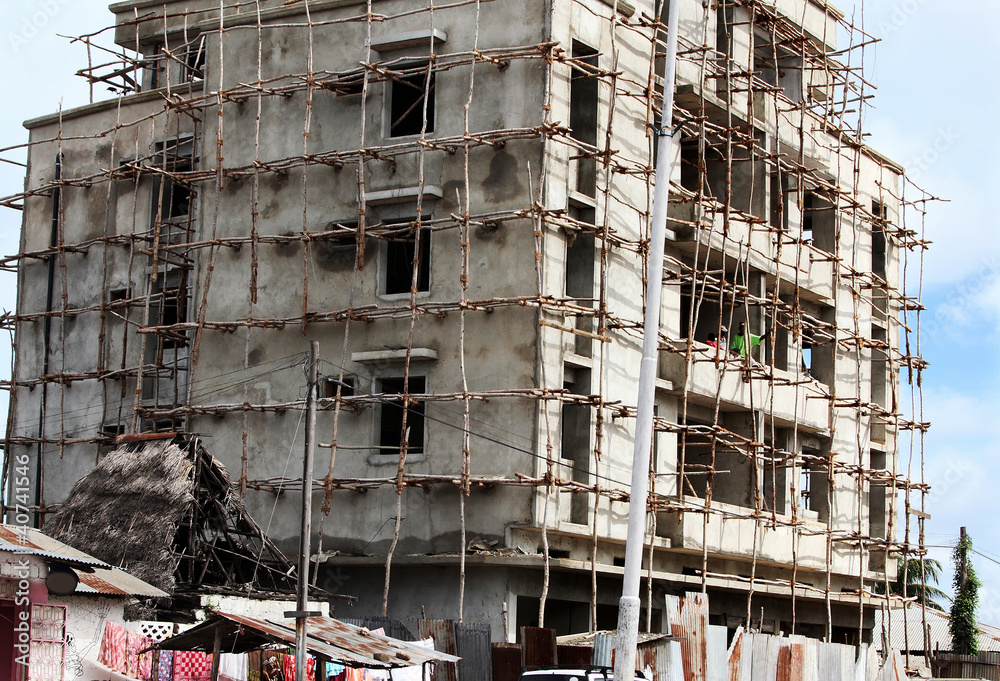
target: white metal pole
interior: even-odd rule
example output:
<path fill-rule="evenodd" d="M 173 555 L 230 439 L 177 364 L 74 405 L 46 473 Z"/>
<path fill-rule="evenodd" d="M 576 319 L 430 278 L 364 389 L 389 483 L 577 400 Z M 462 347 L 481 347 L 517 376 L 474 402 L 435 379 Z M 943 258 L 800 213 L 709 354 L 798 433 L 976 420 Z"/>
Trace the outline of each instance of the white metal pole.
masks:
<path fill-rule="evenodd" d="M 649 466 L 653 427 L 653 411 L 657 370 L 664 246 L 669 198 L 669 185 L 673 155 L 672 114 L 675 87 L 678 19 L 680 0 L 668 0 L 667 36 L 661 122 L 657 143 L 657 160 L 645 303 L 643 351 L 640 369 L 625 561 L 622 596 L 620 600 L 614 670 L 615 681 L 632 681 L 634 677 L 640 610 L 639 588 L 646 523 Z"/>

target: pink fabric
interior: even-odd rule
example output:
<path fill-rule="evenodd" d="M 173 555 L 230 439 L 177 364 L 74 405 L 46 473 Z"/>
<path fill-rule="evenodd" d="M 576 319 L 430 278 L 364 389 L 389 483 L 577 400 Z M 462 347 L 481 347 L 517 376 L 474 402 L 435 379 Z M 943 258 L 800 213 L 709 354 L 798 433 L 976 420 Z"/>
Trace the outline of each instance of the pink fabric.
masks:
<path fill-rule="evenodd" d="M 127 631 L 127 665 L 126 674 L 133 678 L 147 680 L 152 676 L 152 650 L 141 654 L 141 651 L 153 645 L 154 641 L 137 633 Z"/>
<path fill-rule="evenodd" d="M 104 629 L 98 662 L 115 671 L 126 674 L 128 670 L 127 658 L 128 648 L 128 632 L 123 627 L 107 621 Z"/>

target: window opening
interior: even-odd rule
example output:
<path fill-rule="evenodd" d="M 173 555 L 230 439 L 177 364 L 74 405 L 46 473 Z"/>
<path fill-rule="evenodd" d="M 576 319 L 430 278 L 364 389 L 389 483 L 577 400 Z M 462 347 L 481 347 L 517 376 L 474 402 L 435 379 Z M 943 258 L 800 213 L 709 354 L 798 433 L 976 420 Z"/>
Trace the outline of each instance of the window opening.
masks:
<path fill-rule="evenodd" d="M 814 192 L 804 192 L 801 222 L 801 238 L 815 247 L 828 253 L 834 253 L 836 249 L 836 212 L 832 204 L 827 201 L 820 195 Z"/>
<path fill-rule="evenodd" d="M 419 455 L 424 453 L 425 421 L 425 406 L 423 402 L 411 402 L 404 404 L 401 396 L 404 392 L 404 377 L 384 377 L 379 380 L 379 392 L 384 395 L 380 403 L 379 434 L 379 454 L 390 454 L 393 450 L 400 451 L 405 437 L 408 455 Z M 426 377 L 410 375 L 406 392 L 409 399 L 426 392 Z M 406 433 L 403 432 L 403 421 L 404 409 L 407 413 L 406 420 Z"/>
<path fill-rule="evenodd" d="M 561 457 L 572 462 L 572 477 L 574 481 L 590 485 L 591 433 L 591 407 L 586 404 L 563 403 L 561 423 Z M 591 369 L 566 366 L 564 370 L 564 389 L 573 395 L 589 395 L 591 390 Z M 572 494 L 571 498 L 570 523 L 587 524 L 589 520 L 589 494 Z"/>
<path fill-rule="evenodd" d="M 886 236 L 887 208 L 884 204 L 878 201 L 872 201 L 872 212 L 875 217 L 872 227 L 872 263 L 873 273 L 885 280 L 887 271 L 887 240 Z"/>
<path fill-rule="evenodd" d="M 203 80 L 206 61 L 206 53 L 205 38 L 202 36 L 189 43 L 183 53 L 184 69 L 182 75 L 182 82 L 193 82 Z"/>
<path fill-rule="evenodd" d="M 596 147 L 598 134 L 599 78 L 594 73 L 599 65 L 599 54 L 595 49 L 574 40 L 572 50 L 573 59 L 577 62 L 572 68 L 570 94 L 570 119 L 571 137 L 585 144 Z M 588 196 L 596 196 L 597 180 L 597 161 L 594 157 L 576 158 L 577 175 L 576 180 L 576 190 Z"/>
<path fill-rule="evenodd" d="M 419 229 L 419 257 L 415 257 L 417 253 L 417 232 L 411 224 L 409 230 L 397 235 L 393 233 L 387 235 L 385 266 L 383 285 L 383 292 L 388 295 L 410 293 L 413 281 L 413 270 L 417 268 L 416 292 L 425 292 L 429 290 L 430 254 L 431 230 L 425 228 Z M 411 220 L 402 220 L 400 224 L 409 224 Z"/>
<path fill-rule="evenodd" d="M 191 187 L 176 179 L 172 174 L 187 172 L 193 170 L 193 141 L 189 138 L 157 143 L 154 148 L 153 164 L 156 169 L 168 174 L 155 177 L 152 184 L 152 195 L 153 205 L 150 225 L 155 226 L 157 218 L 164 223 L 174 223 L 171 228 L 161 232 L 161 239 L 168 243 L 173 243 L 177 241 L 178 230 L 174 228 L 187 221 L 192 208 L 193 194 Z"/>
<path fill-rule="evenodd" d="M 762 457 L 762 494 L 764 508 L 779 515 L 784 515 L 786 511 L 786 470 L 784 458 L 782 451 L 786 448 L 789 435 L 787 429 L 774 429 L 775 440 L 772 442 L 769 436 L 764 439 L 766 448 Z"/>
<path fill-rule="evenodd" d="M 595 238 L 592 233 L 581 231 L 568 234 L 567 241 L 564 285 L 566 296 L 574 299 L 575 303 L 583 307 L 592 308 L 595 302 L 595 263 L 596 253 Z M 585 336 L 574 335 L 574 353 L 584 356 L 591 356 L 593 340 Z M 593 208 L 582 208 L 570 207 L 570 215 L 581 222 L 593 225 L 595 220 L 595 212 Z M 576 317 L 576 327 L 583 331 L 592 333 L 594 328 L 593 318 L 586 316 Z"/>
<path fill-rule="evenodd" d="M 341 398 L 355 397 L 357 389 L 357 377 L 352 375 L 346 375 L 341 379 L 335 376 L 326 376 L 321 379 L 320 388 L 320 397 L 330 399 L 336 398 L 339 387 Z"/>
<path fill-rule="evenodd" d="M 390 114 L 389 137 L 398 137 L 421 134 L 422 130 L 429 133 L 434 131 L 435 98 L 435 75 L 427 63 L 406 66 L 398 76 L 393 77 L 389 84 L 390 101 L 389 106 Z M 424 105 L 426 95 L 426 130 L 424 126 Z"/>
<path fill-rule="evenodd" d="M 811 512 L 807 514 L 820 521 L 825 521 L 827 517 L 827 503 L 829 476 L 829 472 L 823 456 L 818 450 L 803 448 L 802 453 L 803 458 L 799 470 L 799 507 L 802 511 Z"/>

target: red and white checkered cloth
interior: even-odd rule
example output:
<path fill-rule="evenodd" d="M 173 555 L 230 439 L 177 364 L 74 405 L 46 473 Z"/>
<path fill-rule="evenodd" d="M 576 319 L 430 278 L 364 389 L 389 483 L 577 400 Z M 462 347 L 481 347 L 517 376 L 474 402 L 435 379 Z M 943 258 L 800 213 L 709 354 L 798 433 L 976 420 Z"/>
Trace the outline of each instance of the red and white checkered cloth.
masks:
<path fill-rule="evenodd" d="M 173 665 L 173 681 L 210 681 L 211 676 L 212 656 L 209 654 L 198 652 L 175 651 Z"/>

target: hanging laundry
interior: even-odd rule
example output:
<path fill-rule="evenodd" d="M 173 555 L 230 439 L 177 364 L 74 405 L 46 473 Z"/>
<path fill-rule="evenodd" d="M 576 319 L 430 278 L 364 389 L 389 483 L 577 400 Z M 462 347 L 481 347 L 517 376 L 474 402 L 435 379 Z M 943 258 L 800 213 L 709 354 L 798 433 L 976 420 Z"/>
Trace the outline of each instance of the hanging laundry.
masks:
<path fill-rule="evenodd" d="M 140 653 L 154 644 L 153 640 L 135 632 L 127 631 L 127 647 L 126 674 L 133 678 L 145 680 L 149 679 L 152 673 L 152 651 Z"/>
<path fill-rule="evenodd" d="M 174 651 L 173 681 L 210 681 L 211 675 L 212 655 L 200 652 Z"/>
<path fill-rule="evenodd" d="M 262 681 L 285 681 L 285 676 L 282 670 L 283 666 L 282 662 L 284 655 L 271 651 L 265 651 L 262 655 Z"/>
<path fill-rule="evenodd" d="M 157 671 L 156 681 L 173 681 L 173 661 L 174 651 L 161 650 L 159 653 L 159 661 Z"/>
<path fill-rule="evenodd" d="M 219 673 L 219 677 L 220 681 L 249 681 L 249 660 L 247 654 L 235 654 L 223 653 L 220 658 Z"/>
<path fill-rule="evenodd" d="M 98 661 L 105 666 L 119 673 L 127 674 L 128 630 L 112 622 L 106 622 L 103 634 Z"/>

